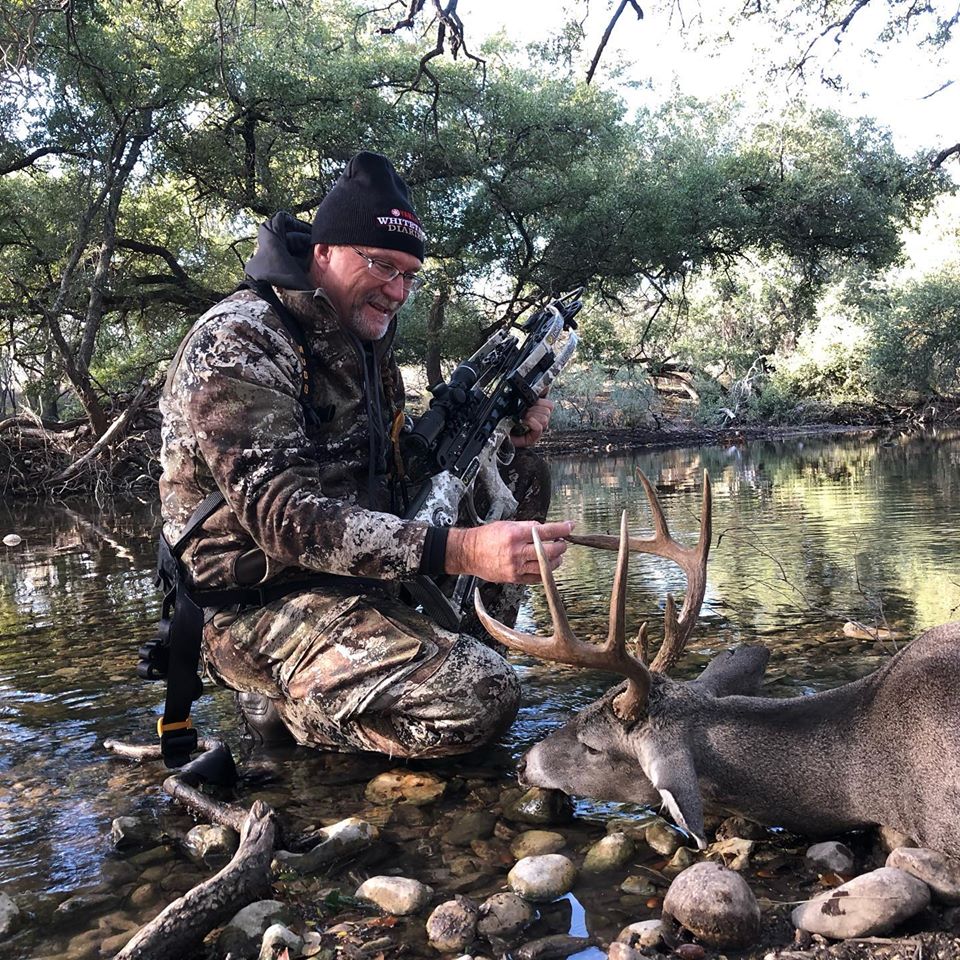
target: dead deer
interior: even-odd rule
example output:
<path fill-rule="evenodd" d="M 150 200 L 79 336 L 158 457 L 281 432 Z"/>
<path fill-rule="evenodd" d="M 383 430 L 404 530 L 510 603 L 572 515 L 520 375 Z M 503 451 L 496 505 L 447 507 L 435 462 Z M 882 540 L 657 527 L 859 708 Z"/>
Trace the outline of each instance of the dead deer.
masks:
<path fill-rule="evenodd" d="M 549 638 L 520 633 L 489 617 L 477 595 L 477 611 L 487 631 L 511 648 L 546 660 L 610 671 L 628 678 L 528 751 L 519 770 L 522 783 L 601 800 L 664 804 L 677 824 L 692 835 L 701 849 L 706 845 L 702 809 L 733 813 L 802 834 L 823 836 L 872 825 L 895 827 L 921 844 L 960 857 L 960 622 L 927 630 L 875 672 L 852 683 L 814 695 L 782 699 L 754 696 L 767 661 L 767 650 L 748 646 L 716 656 L 695 681 L 672 680 L 663 673 L 679 658 L 698 617 L 704 593 L 711 534 L 710 484 L 705 474 L 700 543 L 688 548 L 673 540 L 652 485 L 641 475 L 653 517 L 653 537 L 629 537 L 624 513 L 620 537 L 590 536 L 569 538 L 579 544 L 619 550 L 610 608 L 608 638 L 602 646 L 577 640 L 538 541 L 536 547 L 554 630 Z M 650 666 L 626 650 L 624 614 L 628 552 L 639 551 L 671 559 L 685 571 L 688 586 L 680 616 L 668 597 L 664 643 Z M 640 644 L 646 658 L 646 624 L 640 630 Z"/>

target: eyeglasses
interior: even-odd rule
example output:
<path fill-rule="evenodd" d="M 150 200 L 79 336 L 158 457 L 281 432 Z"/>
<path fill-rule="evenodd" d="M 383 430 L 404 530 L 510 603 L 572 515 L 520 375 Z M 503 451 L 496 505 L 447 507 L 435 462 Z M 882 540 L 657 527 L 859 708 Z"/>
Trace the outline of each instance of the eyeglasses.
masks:
<path fill-rule="evenodd" d="M 368 256 L 355 247 L 350 246 L 351 250 L 367 261 L 368 268 L 375 278 L 385 283 L 401 277 L 404 289 L 412 294 L 422 287 L 425 278 L 418 274 L 401 271 L 391 263 Z"/>

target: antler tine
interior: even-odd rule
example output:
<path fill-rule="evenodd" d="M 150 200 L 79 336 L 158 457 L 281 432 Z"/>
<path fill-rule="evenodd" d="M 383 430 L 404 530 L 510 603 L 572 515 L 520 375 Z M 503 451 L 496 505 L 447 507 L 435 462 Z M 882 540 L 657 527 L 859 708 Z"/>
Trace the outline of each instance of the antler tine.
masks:
<path fill-rule="evenodd" d="M 646 665 L 629 654 L 626 648 L 625 597 L 630 546 L 626 509 L 621 514 L 620 543 L 610 607 L 608 638 L 603 649 L 621 666 L 619 671 L 629 679 L 627 689 L 615 698 L 613 704 L 614 710 L 621 719 L 631 721 L 636 719 L 645 711 L 650 687 L 650 676 Z"/>
<path fill-rule="evenodd" d="M 546 660 L 618 673 L 628 679 L 628 689 L 616 699 L 615 708 L 619 716 L 632 719 L 645 709 L 649 687 L 649 672 L 646 666 L 626 651 L 624 635 L 623 615 L 627 560 L 629 552 L 626 533 L 626 518 L 624 514 L 622 521 L 623 548 L 619 557 L 611 608 L 611 624 L 607 641 L 602 646 L 577 640 L 572 629 L 537 531 L 533 530 L 533 539 L 553 626 L 553 633 L 549 638 L 519 632 L 494 619 L 485 609 L 478 590 L 475 594 L 475 607 L 480 621 L 489 633 L 510 648 Z"/>
<path fill-rule="evenodd" d="M 637 473 L 645 490 L 650 508 L 654 533 L 651 537 L 629 537 L 629 550 L 663 557 L 677 564 L 685 572 L 687 583 L 683 604 L 678 617 L 672 598 L 668 597 L 665 615 L 665 636 L 659 652 L 650 667 L 650 672 L 665 672 L 678 660 L 699 616 L 706 587 L 706 566 L 712 538 L 712 492 L 708 474 L 705 470 L 700 533 L 696 547 L 685 547 L 672 538 L 661 506 L 653 486 L 641 470 Z M 570 536 L 566 539 L 572 543 L 609 550 L 618 549 L 620 541 L 609 535 Z"/>

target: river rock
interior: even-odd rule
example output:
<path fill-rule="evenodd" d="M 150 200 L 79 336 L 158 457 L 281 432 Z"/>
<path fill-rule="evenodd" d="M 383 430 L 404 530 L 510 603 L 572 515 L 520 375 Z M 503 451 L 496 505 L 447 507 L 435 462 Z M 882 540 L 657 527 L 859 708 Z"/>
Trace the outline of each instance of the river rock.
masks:
<path fill-rule="evenodd" d="M 354 817 L 350 817 L 333 824 L 319 831 L 320 841 L 308 851 L 301 853 L 295 853 L 288 851 L 277 851 L 272 864 L 274 871 L 291 870 L 304 874 L 312 873 L 326 868 L 335 860 L 354 855 L 375 843 L 379 837 L 379 830 L 367 821 Z"/>
<path fill-rule="evenodd" d="M 217 939 L 216 948 L 218 957 L 225 958 L 230 954 L 231 960 L 252 960 L 259 956 L 261 943 L 266 930 L 276 924 L 289 924 L 295 922 L 295 916 L 291 908 L 277 900 L 264 900 L 252 903 L 240 910 L 225 926 Z"/>
<path fill-rule="evenodd" d="M 299 956 L 304 946 L 304 940 L 281 923 L 276 923 L 268 927 L 263 935 L 258 960 L 278 960 L 278 956 L 285 950 L 292 956 Z"/>
<path fill-rule="evenodd" d="M 414 914 L 426 907 L 433 894 L 432 888 L 416 880 L 402 877 L 382 876 L 375 876 L 364 881 L 357 890 L 355 895 L 359 898 L 370 900 L 386 913 L 401 916 Z"/>
<path fill-rule="evenodd" d="M 607 954 L 608 960 L 645 960 L 648 956 L 640 947 L 632 947 L 626 943 L 617 940 L 610 943 Z"/>
<path fill-rule="evenodd" d="M 585 950 L 597 943 L 593 937 L 579 937 L 566 934 L 556 934 L 543 937 L 526 943 L 519 947 L 513 954 L 516 960 L 549 960 L 553 958 L 567 957 Z"/>
<path fill-rule="evenodd" d="M 20 911 L 15 901 L 7 894 L 0 890 L 0 937 L 7 937 L 16 931 L 20 923 Z"/>
<path fill-rule="evenodd" d="M 158 838 L 157 827 L 153 821 L 130 816 L 123 816 L 113 819 L 111 826 L 111 841 L 117 849 L 144 846 L 149 843 L 155 843 Z"/>
<path fill-rule="evenodd" d="M 717 828 L 715 837 L 719 841 L 734 838 L 756 841 L 767 839 L 770 835 L 769 829 L 763 825 L 739 816 L 732 816 L 723 820 Z"/>
<path fill-rule="evenodd" d="M 4 536 L 2 541 L 4 545 L 11 548 L 19 546 L 22 542 L 22 538 L 16 534 L 8 534 Z"/>
<path fill-rule="evenodd" d="M 623 833 L 613 833 L 604 837 L 592 846 L 587 852 L 582 865 L 582 871 L 590 873 L 600 873 L 623 868 L 633 857 L 635 850 L 635 846 L 632 840 Z"/>
<path fill-rule="evenodd" d="M 750 859 L 756 846 L 756 841 L 733 836 L 727 839 L 719 840 L 707 848 L 706 855 L 711 858 L 717 858 L 727 867 L 736 871 L 742 871 L 749 865 Z"/>
<path fill-rule="evenodd" d="M 672 857 L 664 867 L 664 871 L 670 873 L 678 873 L 688 868 L 692 865 L 697 862 L 697 853 L 685 847 L 681 847 L 675 851 Z"/>
<path fill-rule="evenodd" d="M 658 946 L 663 936 L 665 929 L 664 923 L 656 918 L 631 924 L 621 930 L 617 937 L 617 942 L 639 950 Z"/>
<path fill-rule="evenodd" d="M 647 877 L 634 875 L 629 875 L 621 884 L 619 889 L 622 893 L 633 896 L 646 897 L 653 896 L 656 892 L 656 887 Z"/>
<path fill-rule="evenodd" d="M 198 824 L 189 830 L 184 839 L 184 846 L 189 856 L 196 861 L 209 867 L 219 867 L 225 865 L 231 859 L 238 849 L 240 840 L 238 832 L 229 827 L 206 824 Z"/>
<path fill-rule="evenodd" d="M 938 852 L 924 848 L 903 847 L 892 851 L 886 861 L 886 866 L 897 868 L 926 883 L 930 888 L 935 899 L 950 906 L 960 904 L 960 860 L 948 857 Z"/>
<path fill-rule="evenodd" d="M 509 820 L 537 825 L 543 825 L 569 822 L 573 815 L 573 803 L 570 797 L 560 791 L 535 787 L 528 790 L 518 798 L 505 805 L 503 813 Z"/>
<path fill-rule="evenodd" d="M 915 847 L 917 846 L 912 837 L 894 828 L 886 826 L 879 826 L 877 829 L 877 839 L 882 850 L 888 854 L 894 850 L 901 847 Z"/>
<path fill-rule="evenodd" d="M 485 938 L 498 938 L 505 939 L 514 935 L 532 922 L 535 917 L 535 911 L 527 901 L 513 893 L 498 893 L 488 898 L 480 905 L 477 932 Z"/>
<path fill-rule="evenodd" d="M 497 816 L 488 811 L 481 810 L 468 812 L 458 818 L 442 837 L 445 842 L 457 846 L 467 846 L 474 840 L 486 839 L 492 836 L 497 822 Z"/>
<path fill-rule="evenodd" d="M 755 896 L 741 875 L 717 863 L 703 862 L 693 865 L 677 876 L 669 888 L 663 903 L 663 915 L 672 917 L 705 944 L 719 948 L 744 948 L 753 944 L 759 935 L 760 911 Z"/>
<path fill-rule="evenodd" d="M 650 824 L 645 828 L 644 837 L 647 844 L 655 851 L 665 856 L 671 856 L 684 844 L 684 838 L 676 829 L 661 819 Z"/>
<path fill-rule="evenodd" d="M 527 857 L 518 861 L 508 874 L 507 881 L 513 892 L 527 900 L 534 902 L 546 902 L 566 894 L 572 887 L 576 877 L 576 867 L 567 857 L 560 854 L 548 854 L 539 856 Z"/>
<path fill-rule="evenodd" d="M 556 853 L 563 849 L 566 845 L 566 840 L 561 834 L 549 831 L 531 830 L 518 834 L 511 843 L 510 849 L 513 856 L 518 860 L 525 857 Z"/>
<path fill-rule="evenodd" d="M 458 896 L 453 899 L 442 903 L 433 910 L 426 923 L 426 930 L 431 946 L 443 953 L 461 951 L 468 947 L 476 938 L 479 913 L 479 905 L 465 896 Z"/>
<path fill-rule="evenodd" d="M 415 773 L 407 770 L 399 769 L 380 774 L 368 783 L 365 792 L 366 800 L 376 804 L 386 804 L 402 802 L 418 806 L 431 803 L 443 796 L 446 789 L 446 783 L 438 777 L 428 773 Z"/>
<path fill-rule="evenodd" d="M 59 919 L 68 918 L 77 918 L 100 914 L 117 906 L 121 898 L 115 893 L 79 893 L 65 899 L 56 909 L 55 914 Z"/>
<path fill-rule="evenodd" d="M 853 852 L 844 844 L 834 841 L 829 841 L 816 844 L 808 848 L 805 855 L 807 863 L 820 873 L 830 873 L 842 875 L 849 875 L 854 872 L 855 864 L 855 858 Z"/>
<path fill-rule="evenodd" d="M 791 918 L 798 929 L 835 939 L 873 936 L 887 932 L 927 907 L 930 900 L 930 890 L 926 884 L 902 870 L 890 867 L 883 867 L 854 879 L 822 894 L 794 909 Z"/>

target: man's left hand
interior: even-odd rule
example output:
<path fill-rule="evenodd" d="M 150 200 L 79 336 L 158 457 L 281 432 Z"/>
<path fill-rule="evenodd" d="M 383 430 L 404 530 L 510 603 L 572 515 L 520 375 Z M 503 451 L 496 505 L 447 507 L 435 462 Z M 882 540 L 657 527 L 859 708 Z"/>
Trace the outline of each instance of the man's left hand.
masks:
<path fill-rule="evenodd" d="M 555 404 L 552 400 L 541 398 L 528 409 L 521 422 L 525 430 L 517 434 L 511 434 L 511 440 L 514 446 L 518 448 L 531 446 L 539 440 L 549 424 Z"/>

